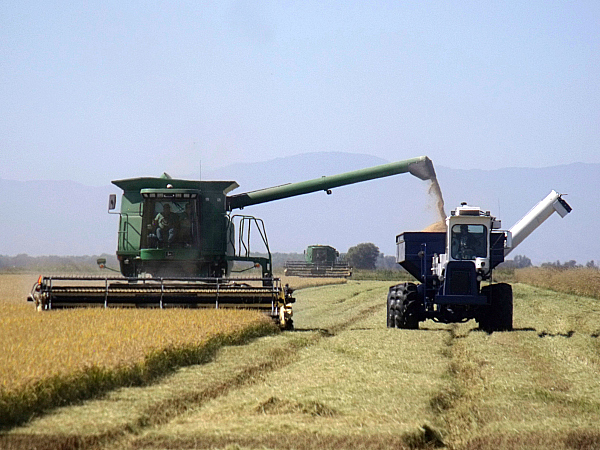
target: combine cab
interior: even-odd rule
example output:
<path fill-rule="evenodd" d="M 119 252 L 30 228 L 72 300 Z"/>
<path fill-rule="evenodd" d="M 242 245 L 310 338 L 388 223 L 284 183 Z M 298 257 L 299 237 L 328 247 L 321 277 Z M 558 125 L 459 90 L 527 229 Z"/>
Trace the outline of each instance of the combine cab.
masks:
<path fill-rule="evenodd" d="M 334 247 L 323 245 L 313 245 L 308 247 L 305 253 L 305 261 L 287 261 L 285 264 L 285 275 L 289 276 L 308 277 L 320 277 L 345 278 L 350 277 L 352 273 L 352 269 L 347 262 L 338 259 L 340 254 Z"/>
<path fill-rule="evenodd" d="M 292 289 L 281 285 L 280 279 L 273 276 L 271 255 L 263 221 L 252 216 L 233 214 L 234 210 L 253 205 L 323 190 L 330 194 L 332 188 L 408 172 L 425 181 L 434 173 L 431 161 L 425 156 L 356 171 L 234 195 L 227 195 L 239 185 L 233 181 L 198 181 L 174 179 L 166 174 L 158 178 L 145 177 L 113 181 L 123 192 L 120 204 L 120 212 L 116 213 L 116 194 L 109 197 L 109 212 L 120 215 L 117 256 L 122 277 L 59 277 L 41 276 L 27 299 L 36 304 L 38 310 L 85 306 L 110 307 L 140 307 L 249 308 L 265 311 L 285 329 L 292 328 Z M 263 247 L 258 250 L 267 257 L 260 257 L 251 251 L 251 241 Z M 259 276 L 243 276 L 258 271 Z"/>

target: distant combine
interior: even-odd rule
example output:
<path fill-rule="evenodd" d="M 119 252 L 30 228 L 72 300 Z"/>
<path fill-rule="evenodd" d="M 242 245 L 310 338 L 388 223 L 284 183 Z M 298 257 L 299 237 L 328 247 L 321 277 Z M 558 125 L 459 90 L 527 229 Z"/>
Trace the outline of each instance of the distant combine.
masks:
<path fill-rule="evenodd" d="M 333 247 L 326 245 L 312 245 L 307 247 L 304 253 L 305 257 L 305 261 L 286 261 L 285 266 L 284 274 L 288 276 L 309 277 L 346 278 L 352 276 L 352 269 L 346 261 L 339 258 L 339 252 Z"/>

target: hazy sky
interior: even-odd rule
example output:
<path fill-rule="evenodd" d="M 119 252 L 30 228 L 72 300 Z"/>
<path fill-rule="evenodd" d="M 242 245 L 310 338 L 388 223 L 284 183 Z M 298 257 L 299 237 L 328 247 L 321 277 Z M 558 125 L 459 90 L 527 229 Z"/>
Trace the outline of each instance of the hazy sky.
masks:
<path fill-rule="evenodd" d="M 427 154 L 436 164 L 454 168 L 542 167 L 574 162 L 600 162 L 600 1 L 528 1 L 524 2 L 446 1 L 335 2 L 237 1 L 144 2 L 128 1 L 77 2 L 3 1 L 0 5 L 0 178 L 17 180 L 68 179 L 98 186 L 123 177 L 185 174 L 214 167 L 316 151 L 334 151 L 371 154 L 393 161 Z"/>

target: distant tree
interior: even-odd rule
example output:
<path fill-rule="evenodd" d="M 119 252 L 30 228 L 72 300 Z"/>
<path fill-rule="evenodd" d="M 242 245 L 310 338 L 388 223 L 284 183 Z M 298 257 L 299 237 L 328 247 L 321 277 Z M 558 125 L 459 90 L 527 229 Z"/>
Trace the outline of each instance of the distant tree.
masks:
<path fill-rule="evenodd" d="M 380 254 L 377 259 L 376 264 L 376 269 L 393 270 L 400 270 L 398 271 L 404 270 L 396 261 L 395 256 Z"/>
<path fill-rule="evenodd" d="M 504 268 L 514 269 L 519 268 L 523 268 L 532 266 L 531 260 L 527 257 L 523 255 L 517 255 L 511 260 L 507 260 L 502 263 L 501 267 Z"/>
<path fill-rule="evenodd" d="M 559 268 L 562 266 L 559 260 L 555 261 L 557 262 L 545 262 L 541 264 L 541 267 L 548 268 Z"/>
<path fill-rule="evenodd" d="M 368 269 L 373 270 L 375 269 L 377 260 L 379 256 L 379 249 L 374 243 L 362 243 L 350 248 L 346 254 L 346 259 L 353 268 L 360 269 Z"/>
<path fill-rule="evenodd" d="M 532 264 L 531 260 L 527 257 L 523 255 L 515 255 L 514 260 L 516 268 L 523 268 L 532 266 Z"/>
<path fill-rule="evenodd" d="M 568 269 L 572 268 L 581 267 L 581 265 L 578 265 L 576 261 L 575 260 L 571 260 L 564 263 L 561 263 L 559 259 L 555 262 L 550 262 L 542 263 L 541 266 L 542 267 L 558 269 Z"/>
<path fill-rule="evenodd" d="M 586 262 L 586 267 L 589 268 L 599 269 L 598 268 L 598 267 L 593 260 Z"/>

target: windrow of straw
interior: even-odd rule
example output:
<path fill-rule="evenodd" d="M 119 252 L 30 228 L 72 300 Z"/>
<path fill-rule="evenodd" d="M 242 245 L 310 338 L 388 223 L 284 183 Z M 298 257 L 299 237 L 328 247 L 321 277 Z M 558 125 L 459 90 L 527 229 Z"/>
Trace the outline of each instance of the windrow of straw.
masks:
<path fill-rule="evenodd" d="M 575 268 L 563 269 L 540 267 L 531 267 L 514 270 L 513 281 L 523 283 L 559 292 L 576 295 L 600 299 L 600 270 L 593 268 Z"/>

